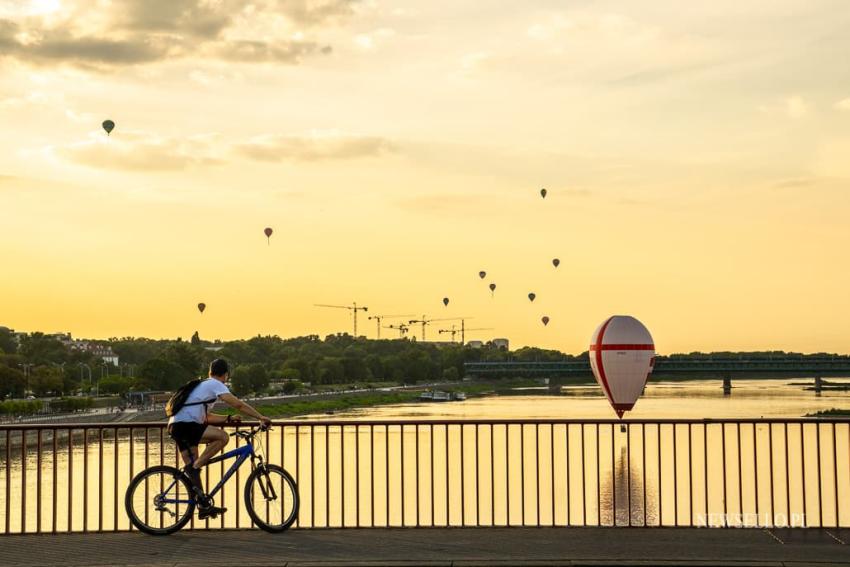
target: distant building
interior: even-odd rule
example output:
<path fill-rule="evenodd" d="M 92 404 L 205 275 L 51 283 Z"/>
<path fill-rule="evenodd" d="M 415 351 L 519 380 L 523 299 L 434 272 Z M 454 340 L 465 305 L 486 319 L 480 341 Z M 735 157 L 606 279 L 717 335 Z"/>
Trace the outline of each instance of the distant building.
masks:
<path fill-rule="evenodd" d="M 472 340 L 467 342 L 467 346 L 471 348 L 479 349 L 483 348 L 483 342 L 479 340 Z"/>
<path fill-rule="evenodd" d="M 105 363 L 117 366 L 119 365 L 119 358 L 109 345 L 104 345 L 85 340 L 73 339 L 70 333 L 57 333 L 49 336 L 56 339 L 68 348 L 79 351 L 88 353 L 99 358 Z"/>
<path fill-rule="evenodd" d="M 489 344 L 494 348 L 500 349 L 509 350 L 509 340 L 506 338 L 494 338 Z"/>

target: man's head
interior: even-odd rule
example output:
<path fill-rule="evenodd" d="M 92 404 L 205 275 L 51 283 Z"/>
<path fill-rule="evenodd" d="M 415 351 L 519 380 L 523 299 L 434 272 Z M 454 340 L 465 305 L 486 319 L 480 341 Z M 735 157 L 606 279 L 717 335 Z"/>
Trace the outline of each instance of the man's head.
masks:
<path fill-rule="evenodd" d="M 218 379 L 222 382 L 226 382 L 229 377 L 230 368 L 226 360 L 222 359 L 215 359 L 210 363 L 209 374 L 210 377 Z"/>

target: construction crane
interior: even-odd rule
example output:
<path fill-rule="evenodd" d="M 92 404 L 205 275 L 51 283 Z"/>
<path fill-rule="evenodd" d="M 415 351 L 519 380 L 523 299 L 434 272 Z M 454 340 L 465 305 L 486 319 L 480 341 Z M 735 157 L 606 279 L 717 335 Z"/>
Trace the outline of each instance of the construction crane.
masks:
<path fill-rule="evenodd" d="M 334 308 L 338 308 L 350 310 L 353 315 L 353 328 L 354 338 L 357 338 L 357 312 L 362 311 L 367 312 L 369 307 L 361 306 L 357 306 L 356 302 L 353 302 L 353 306 L 326 305 L 328 304 L 313 304 L 318 307 Z"/>
<path fill-rule="evenodd" d="M 380 328 L 381 330 L 381 323 L 383 319 L 390 318 L 411 317 L 414 315 L 408 314 L 402 315 L 373 315 L 368 317 L 369 320 L 376 320 L 377 332 L 377 339 L 381 338 Z"/>
<path fill-rule="evenodd" d="M 450 329 L 442 329 L 437 332 L 441 334 L 446 333 L 451 333 L 451 340 L 453 344 L 455 342 L 455 338 L 457 333 L 461 333 L 462 339 L 461 345 L 465 344 L 465 338 L 464 333 L 467 331 L 473 331 L 494 330 L 494 328 L 474 328 L 470 329 L 463 327 L 463 324 L 461 329 L 457 329 L 454 323 Z"/>
<path fill-rule="evenodd" d="M 399 331 L 399 338 L 403 338 L 406 333 L 408 332 L 409 328 L 408 326 L 402 323 L 403 324 L 396 325 L 390 325 L 383 327 L 385 328 L 397 330 Z"/>
<path fill-rule="evenodd" d="M 425 341 L 426 331 L 426 326 L 432 322 L 445 321 L 454 321 L 459 320 L 463 321 L 465 319 L 460 317 L 448 318 L 444 318 L 428 319 L 426 315 L 423 315 L 421 320 L 410 320 L 407 324 L 421 324 L 422 328 L 422 340 Z"/>

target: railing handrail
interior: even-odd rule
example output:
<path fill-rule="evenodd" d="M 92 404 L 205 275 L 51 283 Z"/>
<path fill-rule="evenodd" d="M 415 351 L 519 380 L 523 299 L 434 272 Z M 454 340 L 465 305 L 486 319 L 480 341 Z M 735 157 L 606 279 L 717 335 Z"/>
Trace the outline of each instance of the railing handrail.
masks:
<path fill-rule="evenodd" d="M 339 420 L 303 420 L 293 419 L 272 421 L 272 426 L 302 426 L 306 427 L 327 426 L 395 426 L 468 425 L 553 425 L 572 424 L 604 425 L 711 424 L 742 424 L 827 423 L 850 424 L 850 416 L 823 416 L 825 417 L 727 418 L 676 418 L 630 419 L 602 418 L 594 419 L 528 418 L 494 419 L 474 419 L 370 420 L 345 419 Z M 164 420 L 155 422 L 127 422 L 44 424 L 0 424 L 0 431 L 9 430 L 14 431 L 48 429 L 67 430 L 74 429 L 124 429 L 163 428 L 168 425 Z M 228 428 L 246 427 L 256 423 L 247 421 L 240 424 L 221 425 Z"/>

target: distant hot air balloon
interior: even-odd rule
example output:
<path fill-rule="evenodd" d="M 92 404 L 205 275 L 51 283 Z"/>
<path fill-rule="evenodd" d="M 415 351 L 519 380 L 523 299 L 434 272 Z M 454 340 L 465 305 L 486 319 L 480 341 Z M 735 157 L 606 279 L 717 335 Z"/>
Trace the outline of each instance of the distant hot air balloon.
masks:
<path fill-rule="evenodd" d="M 630 316 L 612 316 L 602 323 L 593 334 L 589 352 L 591 367 L 594 375 L 616 413 L 621 419 L 624 412 L 631 410 L 644 388 L 647 379 L 653 368 L 655 356 L 655 352 L 653 340 L 649 332 L 641 322 Z"/>
<path fill-rule="evenodd" d="M 488 285 L 491 292 L 491 296 L 492 296 L 496 288 L 496 284 L 494 283 L 492 283 Z"/>
<path fill-rule="evenodd" d="M 543 187 L 540 191 L 541 197 L 545 199 L 545 198 L 547 194 L 547 190 L 544 188 Z"/>
<path fill-rule="evenodd" d="M 115 128 L 115 124 L 112 120 L 106 119 L 108 120 L 103 121 L 102 126 L 105 131 L 106 131 L 107 135 L 110 135 L 112 130 Z"/>
<path fill-rule="evenodd" d="M 484 271 L 480 271 L 479 274 L 478 274 L 481 279 L 484 279 L 486 276 L 486 272 Z"/>
<path fill-rule="evenodd" d="M 545 326 L 549 324 L 550 318 L 547 316 L 543 316 L 541 319 L 541 320 L 544 325 Z"/>
<path fill-rule="evenodd" d="M 273 229 L 268 227 L 264 229 L 264 233 L 267 237 L 267 241 L 270 245 L 270 237 L 273 233 Z"/>
<path fill-rule="evenodd" d="M 559 266 L 560 262 L 561 261 L 557 258 L 556 258 L 552 260 L 552 264 L 557 268 Z"/>
<path fill-rule="evenodd" d="M 529 293 L 528 296 L 529 300 L 532 302 L 535 300 L 536 296 L 536 294 L 534 293 Z"/>
<path fill-rule="evenodd" d="M 205 303 L 198 303 L 197 307 L 201 314 L 202 313 L 203 313 L 206 307 Z"/>
<path fill-rule="evenodd" d="M 446 306 L 449 304 L 449 298 L 445 297 L 444 297 L 442 301 L 445 307 Z"/>

